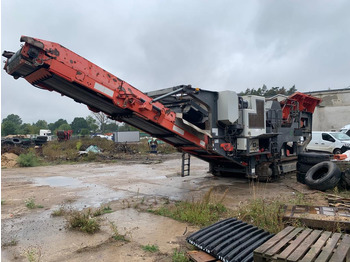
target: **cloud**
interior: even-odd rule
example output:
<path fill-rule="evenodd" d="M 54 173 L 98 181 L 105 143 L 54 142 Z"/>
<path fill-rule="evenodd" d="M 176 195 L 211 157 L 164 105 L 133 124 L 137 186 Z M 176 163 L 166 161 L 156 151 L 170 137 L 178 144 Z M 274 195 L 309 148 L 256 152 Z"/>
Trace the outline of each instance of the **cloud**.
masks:
<path fill-rule="evenodd" d="M 19 47 L 19 39 L 21 35 L 27 35 L 59 43 L 126 81 L 142 91 L 149 91 L 181 84 L 188 84 L 208 90 L 220 90 L 231 89 L 238 92 L 250 88 L 258 88 L 265 84 L 269 87 L 274 86 L 284 86 L 288 88 L 295 84 L 298 89 L 302 91 L 349 87 L 350 45 L 350 19 L 347 13 L 350 7 L 349 1 L 288 1 L 284 0 L 272 1 L 230 1 L 226 0 L 212 1 L 207 0 L 181 1 L 140 0 L 124 1 L 71 1 L 26 1 L 12 0 L 2 2 L 2 50 L 16 51 Z M 52 122 L 60 118 L 72 121 L 75 116 L 88 116 L 89 112 L 86 107 L 56 93 L 52 93 L 34 88 L 23 79 L 14 80 L 2 70 L 2 118 L 12 113 L 20 115 L 24 122 L 36 122 L 39 118 Z"/>

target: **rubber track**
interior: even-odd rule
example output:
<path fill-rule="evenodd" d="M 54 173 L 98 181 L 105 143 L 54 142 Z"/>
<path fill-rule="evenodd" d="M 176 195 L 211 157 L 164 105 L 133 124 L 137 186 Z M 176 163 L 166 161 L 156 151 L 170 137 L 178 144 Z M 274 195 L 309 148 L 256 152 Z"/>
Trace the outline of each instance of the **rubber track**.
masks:
<path fill-rule="evenodd" d="M 239 220 L 235 218 L 229 218 L 202 229 L 191 235 L 187 238 L 188 243 L 193 245 L 218 259 L 222 260 L 224 262 L 238 261 L 245 262 L 253 261 L 253 251 L 273 236 L 273 235 L 263 230 Z"/>

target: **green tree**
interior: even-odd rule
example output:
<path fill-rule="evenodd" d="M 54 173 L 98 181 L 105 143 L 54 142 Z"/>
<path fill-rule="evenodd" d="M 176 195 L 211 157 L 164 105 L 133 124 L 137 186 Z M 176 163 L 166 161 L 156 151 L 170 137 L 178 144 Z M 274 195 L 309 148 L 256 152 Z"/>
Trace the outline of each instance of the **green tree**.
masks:
<path fill-rule="evenodd" d="M 11 114 L 2 120 L 1 131 L 3 136 L 11 135 L 15 135 L 19 132 L 22 122 L 21 118 L 17 115 L 13 114 Z"/>
<path fill-rule="evenodd" d="M 39 134 L 40 130 L 39 126 L 38 128 L 33 122 L 32 127 L 32 133 L 35 134 Z"/>
<path fill-rule="evenodd" d="M 288 88 L 287 95 L 291 95 L 295 93 L 296 91 L 297 93 L 297 90 L 294 84 L 289 90 Z"/>
<path fill-rule="evenodd" d="M 57 122 L 51 123 L 49 124 L 48 127 L 51 131 L 51 132 L 55 132 L 58 128 L 59 129 L 60 126 L 64 124 L 68 124 L 68 122 L 67 121 L 63 119 L 60 119 L 56 121 Z"/>
<path fill-rule="evenodd" d="M 104 129 L 106 125 L 110 123 L 110 120 L 107 115 L 102 112 L 97 112 L 99 113 L 92 112 L 92 113 L 94 117 L 97 121 L 102 132 L 103 134 L 105 131 Z"/>
<path fill-rule="evenodd" d="M 96 123 L 97 122 L 95 118 L 91 116 L 87 116 L 86 119 L 86 121 L 88 125 L 90 131 L 95 132 L 96 132 L 99 127 Z"/>
<path fill-rule="evenodd" d="M 39 120 L 34 124 L 39 130 L 42 129 L 48 129 L 48 123 L 44 120 Z"/>
<path fill-rule="evenodd" d="M 19 116 L 14 114 L 11 114 L 9 115 L 5 118 L 3 119 L 2 123 L 7 122 L 12 122 L 14 125 L 19 126 L 22 124 L 22 120 Z"/>
<path fill-rule="evenodd" d="M 118 131 L 139 131 L 138 129 L 132 126 L 125 123 L 123 123 L 123 124 L 119 126 Z"/>
<path fill-rule="evenodd" d="M 284 87 L 284 86 L 278 90 L 278 94 L 288 95 L 287 94 L 287 92 L 285 88 Z"/>
<path fill-rule="evenodd" d="M 23 123 L 20 127 L 19 132 L 18 130 L 18 134 L 26 135 L 27 134 L 36 134 L 35 130 L 34 132 L 34 128 L 31 124 L 27 123 Z"/>
<path fill-rule="evenodd" d="M 80 134 L 81 130 L 85 128 L 86 130 L 89 127 L 87 121 L 82 117 L 75 117 L 71 124 L 71 128 L 72 128 L 74 134 Z"/>
<path fill-rule="evenodd" d="M 103 129 L 106 132 L 117 132 L 119 127 L 116 123 L 110 123 L 108 124 L 104 124 Z"/>
<path fill-rule="evenodd" d="M 64 130 L 62 131 L 72 130 L 71 126 L 68 124 L 64 124 L 60 125 L 57 129 L 58 130 Z"/>
<path fill-rule="evenodd" d="M 82 128 L 80 132 L 80 135 L 84 136 L 89 135 L 90 131 L 89 133 L 89 129 L 85 128 Z"/>
<path fill-rule="evenodd" d="M 271 87 L 270 90 L 269 88 L 265 94 L 266 97 L 270 97 L 278 94 L 278 89 L 280 88 L 276 87 Z"/>
<path fill-rule="evenodd" d="M 2 136 L 12 135 L 16 135 L 17 134 L 18 126 L 14 123 L 9 121 L 5 121 L 5 123 L 3 120 L 1 127 Z"/>
<path fill-rule="evenodd" d="M 252 89 L 247 88 L 246 91 L 242 92 L 239 93 L 240 96 L 249 95 L 255 95 L 267 97 L 271 97 L 277 95 L 277 94 L 290 95 L 296 92 L 297 90 L 294 84 L 290 89 L 286 90 L 285 87 L 272 87 L 269 89 L 267 88 L 265 84 L 261 87 L 263 88 L 258 88 L 256 91 L 254 88 Z"/>

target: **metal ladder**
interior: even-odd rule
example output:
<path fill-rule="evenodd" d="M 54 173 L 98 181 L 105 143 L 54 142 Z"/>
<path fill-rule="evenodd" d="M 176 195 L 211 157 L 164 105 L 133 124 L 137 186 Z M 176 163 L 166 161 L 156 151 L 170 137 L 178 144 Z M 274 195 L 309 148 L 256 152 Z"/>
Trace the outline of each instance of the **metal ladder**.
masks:
<path fill-rule="evenodd" d="M 182 155 L 182 164 L 181 175 L 182 177 L 187 176 L 191 175 L 190 174 L 190 154 L 183 152 Z"/>

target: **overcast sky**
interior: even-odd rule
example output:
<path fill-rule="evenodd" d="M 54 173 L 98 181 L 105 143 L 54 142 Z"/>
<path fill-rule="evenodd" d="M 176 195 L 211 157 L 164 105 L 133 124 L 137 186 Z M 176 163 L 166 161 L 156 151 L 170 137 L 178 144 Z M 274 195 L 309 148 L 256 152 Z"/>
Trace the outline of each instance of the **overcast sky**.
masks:
<path fill-rule="evenodd" d="M 254 1 L 212 0 L 180 0 L 176 1 L 162 0 L 127 0 L 71 1 L 23 0 L 1 0 L 1 50 L 16 51 L 20 48 L 20 36 L 25 35 L 59 43 L 143 91 L 149 91 L 184 84 L 209 90 L 232 90 L 239 92 L 251 88 L 258 88 L 265 84 L 269 88 L 275 86 L 290 88 L 294 84 L 299 91 L 307 91 L 344 88 L 350 87 L 350 1 L 312 0 L 305 1 L 265 0 Z M 62 118 L 70 122 L 76 117 L 87 117 L 90 113 L 87 107 L 57 93 L 37 89 L 23 79 L 14 80 L 1 68 L 1 111 L 2 119 L 10 114 L 18 114 L 26 124 L 42 119 L 50 123 Z"/>

